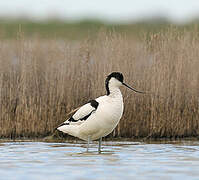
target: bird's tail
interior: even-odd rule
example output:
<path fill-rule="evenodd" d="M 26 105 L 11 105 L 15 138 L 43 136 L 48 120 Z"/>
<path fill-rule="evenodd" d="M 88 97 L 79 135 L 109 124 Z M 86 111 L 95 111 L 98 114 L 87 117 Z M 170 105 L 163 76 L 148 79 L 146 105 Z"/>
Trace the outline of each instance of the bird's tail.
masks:
<path fill-rule="evenodd" d="M 62 131 L 60 132 L 66 133 L 73 136 L 78 137 L 78 131 L 79 133 L 78 128 L 76 125 L 72 125 L 64 124 L 64 123 L 58 127 L 57 130 Z"/>

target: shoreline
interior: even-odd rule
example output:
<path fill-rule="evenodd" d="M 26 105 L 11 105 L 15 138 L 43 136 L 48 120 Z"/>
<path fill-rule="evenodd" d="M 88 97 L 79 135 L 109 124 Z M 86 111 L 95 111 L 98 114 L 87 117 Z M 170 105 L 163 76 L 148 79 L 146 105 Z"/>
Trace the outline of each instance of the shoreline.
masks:
<path fill-rule="evenodd" d="M 148 139 L 144 138 L 103 138 L 102 142 L 136 142 L 153 143 L 165 143 L 187 141 L 198 141 L 199 139 L 199 137 L 183 137 L 181 138 L 152 138 Z M 53 139 L 41 138 L 27 138 L 23 137 L 25 138 L 8 139 L 10 138 L 2 138 L 0 139 L 0 143 L 7 142 L 37 142 L 56 143 L 64 143 L 69 142 L 67 143 L 72 143 L 77 142 L 75 143 L 82 142 L 87 142 L 77 138 Z M 98 141 L 96 140 L 97 141 L 92 141 L 94 142 Z"/>

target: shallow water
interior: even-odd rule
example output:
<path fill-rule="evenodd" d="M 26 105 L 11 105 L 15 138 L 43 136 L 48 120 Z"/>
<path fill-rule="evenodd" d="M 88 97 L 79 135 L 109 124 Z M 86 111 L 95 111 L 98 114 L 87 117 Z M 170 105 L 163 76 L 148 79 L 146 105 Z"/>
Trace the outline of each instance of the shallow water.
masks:
<path fill-rule="evenodd" d="M 86 146 L 83 142 L 69 143 L 56 143 L 34 142 L 4 142 L 0 143 L 0 179 L 3 180 L 11 179 L 20 180 L 42 180 L 46 179 L 51 180 L 61 180 L 68 179 L 89 180 L 97 179 L 101 180 L 105 179 L 110 180 L 125 179 L 139 179 L 143 180 L 148 179 L 164 179 L 162 180 L 179 179 L 187 180 L 194 179 L 199 179 L 199 142 L 195 141 L 183 141 L 179 142 L 157 143 L 125 142 L 103 142 L 103 151 L 101 154 L 97 154 L 97 143 L 92 144 L 89 153 L 86 153 Z"/>

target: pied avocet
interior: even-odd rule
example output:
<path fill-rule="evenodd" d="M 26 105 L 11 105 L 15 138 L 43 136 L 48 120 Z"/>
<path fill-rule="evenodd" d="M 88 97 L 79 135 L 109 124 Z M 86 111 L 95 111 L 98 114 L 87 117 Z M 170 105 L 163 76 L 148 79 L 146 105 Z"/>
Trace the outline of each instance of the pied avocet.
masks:
<path fill-rule="evenodd" d="M 95 140 L 99 139 L 99 143 L 98 150 L 99 154 L 101 151 L 101 145 L 102 137 L 104 137 L 111 133 L 117 125 L 122 116 L 123 112 L 123 98 L 119 86 L 123 85 L 136 92 L 140 93 L 144 93 L 133 88 L 124 83 L 123 80 L 124 79 L 122 73 L 118 72 L 113 72 L 107 76 L 105 83 L 106 90 L 108 95 L 101 96 L 95 99 L 90 101 L 86 104 L 81 107 L 68 119 L 57 128 L 58 130 L 73 136 L 80 138 L 80 139 L 88 141 L 87 151 L 88 151 L 89 145 L 90 140 Z"/>

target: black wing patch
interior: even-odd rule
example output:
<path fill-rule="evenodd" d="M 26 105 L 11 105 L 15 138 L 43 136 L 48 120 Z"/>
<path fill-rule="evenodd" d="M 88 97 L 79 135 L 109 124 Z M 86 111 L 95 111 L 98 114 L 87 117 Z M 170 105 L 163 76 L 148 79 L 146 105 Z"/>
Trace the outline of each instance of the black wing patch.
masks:
<path fill-rule="evenodd" d="M 84 117 L 78 120 L 82 121 L 87 119 L 95 110 L 92 111 L 87 115 Z"/>
<path fill-rule="evenodd" d="M 97 108 L 99 104 L 96 100 L 92 100 L 88 102 L 92 105 L 91 106 L 95 108 L 95 110 L 91 111 L 89 114 L 84 117 L 80 119 L 79 120 L 81 121 L 85 120 L 95 111 L 96 111 Z M 78 120 L 74 120 L 72 117 L 73 121 L 73 122 L 77 122 Z"/>
<path fill-rule="evenodd" d="M 71 117 L 67 120 L 70 122 L 77 122 L 79 120 L 76 120 L 72 117 Z"/>
<path fill-rule="evenodd" d="M 89 104 L 94 108 L 90 113 L 83 117 L 78 119 L 77 120 L 72 117 L 74 116 L 72 116 L 65 122 L 58 126 L 59 127 L 65 125 L 70 125 L 70 121 L 71 122 L 86 121 L 84 120 L 88 119 L 89 116 L 95 111 L 96 111 L 96 110 L 98 107 L 99 103 L 95 100 L 92 100 L 87 103 L 91 103 Z"/>
<path fill-rule="evenodd" d="M 96 100 L 92 100 L 90 101 L 89 101 L 92 107 L 94 107 L 96 110 L 99 104 Z"/>
<path fill-rule="evenodd" d="M 71 122 L 83 121 L 87 119 L 88 119 L 89 116 L 95 111 L 96 111 L 96 110 L 98 107 L 99 103 L 95 100 L 91 100 L 87 103 L 91 103 L 89 104 L 94 108 L 96 109 L 92 111 L 87 115 L 77 120 L 76 120 L 72 117 L 67 121 Z"/>
<path fill-rule="evenodd" d="M 65 125 L 69 125 L 69 123 L 65 122 L 61 124 L 56 128 L 56 129 L 60 127 Z"/>

